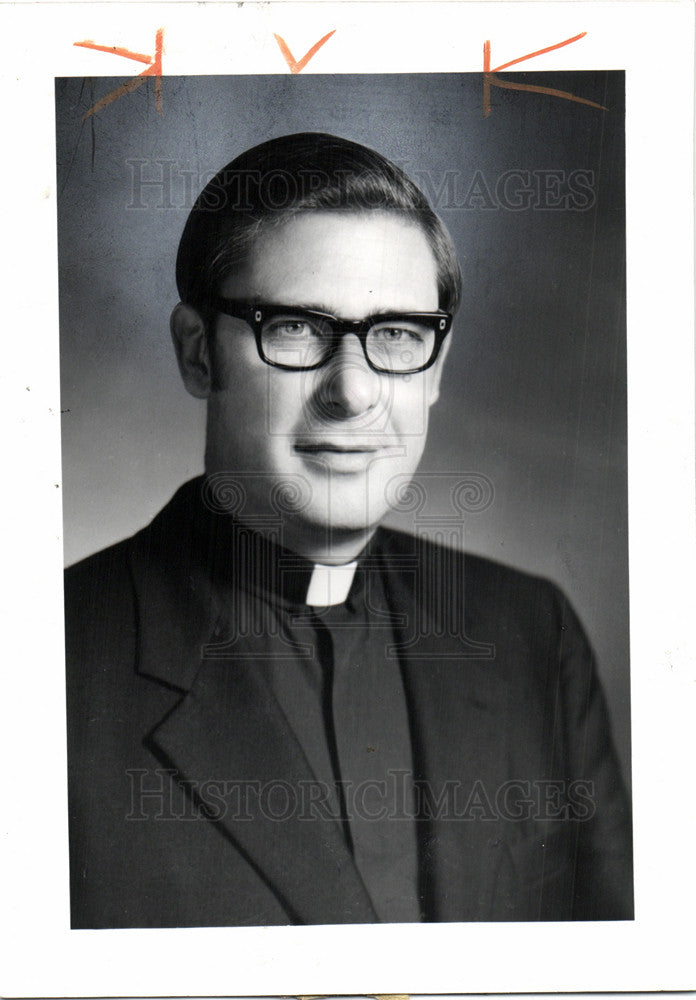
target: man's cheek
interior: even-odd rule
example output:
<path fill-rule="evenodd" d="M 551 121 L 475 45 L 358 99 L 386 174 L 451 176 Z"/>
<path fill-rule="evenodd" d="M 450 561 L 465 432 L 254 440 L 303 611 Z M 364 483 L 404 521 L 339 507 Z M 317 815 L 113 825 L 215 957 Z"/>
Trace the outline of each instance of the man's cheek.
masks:
<path fill-rule="evenodd" d="M 263 415 L 263 428 L 265 435 L 279 441 L 292 441 L 301 422 L 301 417 L 306 408 L 306 404 L 302 395 L 299 391 L 295 391 L 294 387 L 280 383 L 275 379 L 269 377 L 258 391 L 263 394 L 263 404 L 259 408 Z M 285 373 L 286 379 L 292 379 L 294 373 Z"/>
<path fill-rule="evenodd" d="M 399 388 L 399 392 L 395 396 L 392 418 L 393 425 L 400 438 L 408 445 L 414 439 L 423 438 L 427 432 L 430 406 L 430 384 L 422 374 L 403 376 Z"/>

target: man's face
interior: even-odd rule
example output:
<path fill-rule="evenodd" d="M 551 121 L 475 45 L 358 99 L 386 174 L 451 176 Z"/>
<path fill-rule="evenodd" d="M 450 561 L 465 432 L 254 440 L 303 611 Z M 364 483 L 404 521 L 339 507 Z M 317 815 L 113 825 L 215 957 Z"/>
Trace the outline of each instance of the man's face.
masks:
<path fill-rule="evenodd" d="M 344 335 L 337 353 L 320 370 L 290 371 L 272 367 L 260 360 L 251 328 L 242 320 L 224 315 L 216 321 L 215 388 L 208 401 L 206 473 L 230 472 L 246 490 L 247 503 L 240 516 L 275 514 L 279 488 L 283 497 L 284 543 L 298 551 L 331 528 L 335 539 L 366 536 L 379 524 L 398 491 L 415 471 L 425 445 L 429 407 L 437 397 L 443 353 L 428 371 L 407 375 L 378 374 L 369 368 L 357 336 Z M 262 232 L 245 267 L 225 280 L 220 290 L 225 297 L 262 304 L 302 306 L 351 320 L 386 312 L 437 311 L 438 303 L 435 259 L 421 228 L 387 212 L 323 212 L 302 213 Z"/>

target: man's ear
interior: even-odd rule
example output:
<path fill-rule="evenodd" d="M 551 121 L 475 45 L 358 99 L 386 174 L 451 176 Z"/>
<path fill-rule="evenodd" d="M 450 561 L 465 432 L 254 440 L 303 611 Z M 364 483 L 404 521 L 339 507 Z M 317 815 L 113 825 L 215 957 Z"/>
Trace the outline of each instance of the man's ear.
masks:
<path fill-rule="evenodd" d="M 212 376 L 210 355 L 204 320 L 197 311 L 180 301 L 171 314 L 170 329 L 180 371 L 186 389 L 193 397 L 204 399 L 210 395 L 212 384 Z"/>
<path fill-rule="evenodd" d="M 429 405 L 433 405 L 439 399 L 440 385 L 442 373 L 451 343 L 451 332 L 445 339 L 443 343 L 439 354 L 437 360 L 428 374 L 430 375 L 429 385 L 430 389 L 429 398 Z"/>

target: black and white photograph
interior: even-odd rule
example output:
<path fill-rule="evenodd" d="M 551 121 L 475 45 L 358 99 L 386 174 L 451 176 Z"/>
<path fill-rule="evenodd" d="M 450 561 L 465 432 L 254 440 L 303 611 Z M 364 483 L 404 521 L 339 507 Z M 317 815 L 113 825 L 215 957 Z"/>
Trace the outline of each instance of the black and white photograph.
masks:
<path fill-rule="evenodd" d="M 400 997 L 668 991 L 693 989 L 693 729 L 696 659 L 691 631 L 696 584 L 693 286 L 693 5 L 689 2 L 494 2 L 90 2 L 33 0 L 0 6 L 4 44 L 0 83 L 8 149 L 0 164 L 5 193 L 3 419 L 7 430 L 2 525 L 4 639 L 3 996 Z"/>
<path fill-rule="evenodd" d="M 89 115 L 107 81 L 56 80 L 64 488 L 71 919 L 74 928 L 632 919 L 627 541 L 623 73 L 517 74 L 530 91 L 495 90 L 485 117 L 477 75 L 177 78 L 166 81 L 167 114 L 156 117 L 154 84 Z M 550 106 L 548 88 L 568 94 Z"/>

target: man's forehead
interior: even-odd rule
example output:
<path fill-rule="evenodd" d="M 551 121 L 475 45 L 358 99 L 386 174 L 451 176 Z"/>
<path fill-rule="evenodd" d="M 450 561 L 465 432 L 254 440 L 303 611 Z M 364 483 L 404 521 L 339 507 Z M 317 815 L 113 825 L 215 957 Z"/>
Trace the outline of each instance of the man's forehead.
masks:
<path fill-rule="evenodd" d="M 424 232 L 415 222 L 403 218 L 397 213 L 373 210 L 364 212 L 322 211 L 303 212 L 261 230 L 245 265 L 222 282 L 223 295 L 287 304 L 304 305 L 347 316 L 346 309 L 357 310 L 357 315 L 388 309 L 423 311 L 438 308 L 437 264 Z"/>

